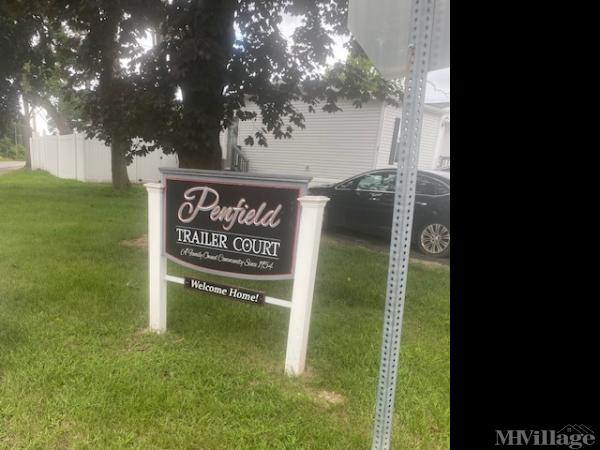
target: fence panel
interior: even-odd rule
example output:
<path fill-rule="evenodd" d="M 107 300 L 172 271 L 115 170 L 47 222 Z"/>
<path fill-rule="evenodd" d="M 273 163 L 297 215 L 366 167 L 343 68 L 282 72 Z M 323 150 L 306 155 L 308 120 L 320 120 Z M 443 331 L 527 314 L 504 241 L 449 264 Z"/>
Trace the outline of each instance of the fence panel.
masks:
<path fill-rule="evenodd" d="M 111 182 L 111 167 L 110 148 L 100 141 L 95 139 L 91 140 L 84 140 L 85 179 L 85 181 L 98 182 Z"/>
<path fill-rule="evenodd" d="M 78 134 L 74 134 L 75 147 L 76 153 L 76 179 L 80 181 L 86 181 L 85 174 L 85 153 L 84 148 L 86 139 L 85 139 L 84 135 Z"/>
<path fill-rule="evenodd" d="M 32 168 L 45 170 L 58 177 L 91 182 L 112 182 L 110 148 L 97 139 L 86 139 L 84 135 L 78 134 L 67 135 L 32 136 L 31 141 Z M 159 167 L 178 167 L 178 160 L 176 155 L 164 155 L 160 150 L 149 154 L 145 157 L 135 157 L 127 169 L 130 180 L 134 182 L 158 181 L 160 177 Z"/>
<path fill-rule="evenodd" d="M 136 157 L 137 165 L 137 170 L 135 178 L 130 179 L 140 182 L 148 182 L 152 181 L 156 182 L 160 180 L 160 175 L 159 168 L 162 167 L 170 167 L 168 168 L 178 167 L 178 161 L 175 154 L 166 155 L 160 150 L 158 150 L 148 154 L 144 157 Z"/>
<path fill-rule="evenodd" d="M 58 172 L 57 176 L 61 178 L 73 179 L 77 179 L 77 157 L 75 136 L 71 134 L 72 135 L 63 135 L 57 136 L 58 140 L 58 147 L 59 159 Z"/>
<path fill-rule="evenodd" d="M 52 174 L 52 175 L 59 176 L 59 165 L 58 136 L 45 136 L 43 142 L 44 142 L 43 149 L 45 156 L 46 170 Z"/>

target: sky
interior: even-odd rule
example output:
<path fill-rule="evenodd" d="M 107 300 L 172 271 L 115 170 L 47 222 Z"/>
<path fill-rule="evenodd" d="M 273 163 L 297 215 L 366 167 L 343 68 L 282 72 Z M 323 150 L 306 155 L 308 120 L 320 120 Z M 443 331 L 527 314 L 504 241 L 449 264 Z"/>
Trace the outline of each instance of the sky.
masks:
<path fill-rule="evenodd" d="M 437 70 L 428 73 L 426 93 L 425 103 L 441 103 L 450 102 L 450 71 L 449 67 L 444 69 Z"/>
<path fill-rule="evenodd" d="M 448 68 L 429 72 L 426 92 L 425 103 L 443 103 L 450 102 L 450 70 Z M 328 60 L 328 64 L 333 64 L 336 62 L 345 60 L 347 56 L 348 52 L 343 46 L 348 39 L 348 37 L 339 36 L 335 38 L 334 52 L 334 56 Z M 295 29 L 301 22 L 301 17 L 287 15 L 284 18 L 281 28 L 282 33 L 289 41 Z"/>
<path fill-rule="evenodd" d="M 450 72 L 449 68 L 433 71 L 428 73 L 425 103 L 443 103 L 450 102 Z M 347 37 L 337 36 L 335 40 L 333 55 L 328 61 L 328 66 L 335 63 L 346 59 L 348 52 L 344 47 Z M 301 23 L 301 17 L 285 16 L 281 27 L 281 31 L 286 38 L 290 40 L 295 28 Z M 49 134 L 46 114 L 44 110 L 40 108 L 36 108 L 35 115 L 35 126 L 38 132 L 42 134 Z M 151 48 L 152 42 L 150 35 L 147 33 L 147 37 L 140 42 L 143 47 L 147 49 Z"/>

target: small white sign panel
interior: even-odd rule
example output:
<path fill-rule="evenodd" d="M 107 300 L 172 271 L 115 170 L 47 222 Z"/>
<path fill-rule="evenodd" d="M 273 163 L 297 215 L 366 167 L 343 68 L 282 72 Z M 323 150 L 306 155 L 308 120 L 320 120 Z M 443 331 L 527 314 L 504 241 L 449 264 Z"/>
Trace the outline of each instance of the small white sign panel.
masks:
<path fill-rule="evenodd" d="M 349 0 L 348 27 L 350 31 L 377 68 L 386 79 L 393 79 L 403 77 L 407 66 L 409 29 L 411 0 Z M 436 0 L 430 54 L 429 71 L 445 68 L 450 66 L 450 0 Z"/>

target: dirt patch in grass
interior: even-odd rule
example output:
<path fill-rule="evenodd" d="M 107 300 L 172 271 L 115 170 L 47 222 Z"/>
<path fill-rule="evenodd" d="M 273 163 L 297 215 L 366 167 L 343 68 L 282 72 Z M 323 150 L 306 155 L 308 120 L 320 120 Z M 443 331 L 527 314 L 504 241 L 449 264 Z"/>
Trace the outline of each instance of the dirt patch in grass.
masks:
<path fill-rule="evenodd" d="M 148 328 L 143 328 L 135 331 L 124 341 L 124 345 L 121 349 L 120 352 L 124 354 L 140 352 L 145 352 L 149 350 L 156 349 L 157 342 L 163 342 L 167 340 L 171 345 L 185 341 L 184 337 L 171 332 L 163 334 L 156 333 L 155 331 Z"/>
<path fill-rule="evenodd" d="M 316 397 L 321 401 L 329 405 L 337 405 L 344 404 L 346 400 L 342 395 L 333 391 L 322 390 L 315 392 Z"/>
<path fill-rule="evenodd" d="M 419 264 L 430 267 L 448 267 L 449 265 L 449 261 L 448 259 L 444 259 L 439 261 L 426 259 L 421 259 L 421 257 L 416 257 L 416 258 L 411 256 L 410 262 Z"/>
<path fill-rule="evenodd" d="M 126 247 L 143 248 L 147 248 L 148 244 L 148 237 L 147 235 L 143 235 L 135 239 L 121 241 L 120 244 L 126 246 Z"/>

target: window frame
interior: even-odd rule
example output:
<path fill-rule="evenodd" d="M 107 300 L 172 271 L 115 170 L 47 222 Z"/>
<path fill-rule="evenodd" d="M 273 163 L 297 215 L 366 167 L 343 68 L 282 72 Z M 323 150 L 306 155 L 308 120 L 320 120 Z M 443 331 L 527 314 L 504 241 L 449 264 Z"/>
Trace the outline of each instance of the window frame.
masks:
<path fill-rule="evenodd" d="M 363 173 L 357 175 L 347 180 L 345 180 L 335 185 L 334 190 L 345 191 L 367 192 L 386 193 L 394 193 L 394 190 L 390 191 L 375 190 L 357 189 L 358 181 L 354 188 L 345 188 L 341 187 L 341 185 L 350 183 L 362 177 L 373 175 L 383 174 L 396 175 L 395 171 L 392 171 L 384 169 L 381 170 Z"/>
<path fill-rule="evenodd" d="M 446 183 L 439 179 L 435 177 L 430 176 L 426 174 L 417 174 L 417 183 L 419 178 L 424 178 L 432 182 L 442 186 L 448 192 L 437 194 L 429 194 L 421 193 L 417 192 L 417 185 L 415 187 L 415 194 L 419 196 L 434 197 L 439 197 L 451 194 L 450 193 L 450 186 Z"/>

